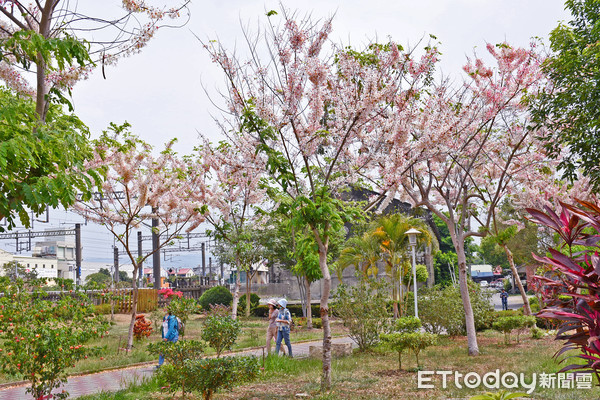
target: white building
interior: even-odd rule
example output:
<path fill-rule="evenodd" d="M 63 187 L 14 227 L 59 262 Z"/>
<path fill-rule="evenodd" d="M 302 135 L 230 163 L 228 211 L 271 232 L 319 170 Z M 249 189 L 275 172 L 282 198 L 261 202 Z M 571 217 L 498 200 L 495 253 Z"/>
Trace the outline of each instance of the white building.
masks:
<path fill-rule="evenodd" d="M 60 236 L 55 239 L 36 242 L 32 251 L 32 257 L 53 258 L 58 260 L 56 277 L 71 279 L 75 280 L 76 276 L 75 267 L 75 243 L 73 238 L 69 236 Z"/>
<path fill-rule="evenodd" d="M 10 262 L 16 262 L 29 271 L 37 271 L 38 277 L 43 278 L 53 279 L 58 277 L 57 273 L 58 271 L 58 260 L 55 258 L 47 258 L 28 256 L 15 255 L 0 249 L 0 264 L 3 265 Z M 0 273 L 4 273 L 3 269 Z"/>

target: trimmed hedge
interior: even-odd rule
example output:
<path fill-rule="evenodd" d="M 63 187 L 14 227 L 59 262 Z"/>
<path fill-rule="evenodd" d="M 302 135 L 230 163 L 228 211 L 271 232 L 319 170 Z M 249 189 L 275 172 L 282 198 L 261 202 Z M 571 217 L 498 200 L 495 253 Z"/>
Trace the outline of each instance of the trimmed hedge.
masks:
<path fill-rule="evenodd" d="M 208 311 L 210 310 L 210 305 L 215 305 L 220 304 L 226 306 L 230 306 L 232 302 L 233 298 L 232 294 L 226 287 L 222 286 L 216 286 L 204 292 L 198 301 L 203 310 Z"/>
<path fill-rule="evenodd" d="M 260 297 L 255 293 L 251 293 L 250 296 L 250 311 L 252 316 L 252 311 L 258 306 L 260 301 Z M 246 308 L 246 294 L 245 294 L 240 297 L 238 304 L 238 314 L 245 314 Z"/>
<path fill-rule="evenodd" d="M 268 305 L 260 305 L 252 310 L 252 315 L 259 317 L 268 317 L 268 309 L 269 311 Z M 291 314 L 293 318 L 298 318 L 302 317 L 302 305 L 298 304 L 299 305 L 288 305 L 287 307 Z M 312 314 L 313 318 L 320 318 L 320 305 L 311 305 Z"/>

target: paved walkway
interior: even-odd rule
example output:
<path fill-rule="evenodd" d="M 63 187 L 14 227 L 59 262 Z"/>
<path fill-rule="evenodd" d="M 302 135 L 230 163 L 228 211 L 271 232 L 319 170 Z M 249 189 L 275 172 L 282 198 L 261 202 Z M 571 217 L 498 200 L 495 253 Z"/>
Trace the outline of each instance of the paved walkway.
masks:
<path fill-rule="evenodd" d="M 63 387 L 57 390 L 59 392 L 64 389 L 70 394 L 69 398 L 75 398 L 80 396 L 102 392 L 114 392 L 127 387 L 132 383 L 141 382 L 143 379 L 151 377 L 153 373 L 154 364 L 149 364 L 141 366 L 96 373 L 82 376 L 71 377 Z M 15 400 L 32 399 L 31 394 L 26 393 L 27 386 L 18 386 L 0 390 L 0 400 Z M 293 351 L 295 357 L 304 357 L 308 356 L 309 350 L 309 346 L 322 344 L 322 340 L 316 341 L 292 344 Z M 236 352 L 235 355 L 255 355 L 261 358 L 263 353 L 262 347 L 258 349 Z M 332 338 L 332 343 L 352 343 L 353 347 L 356 347 L 354 342 L 348 337 Z"/>

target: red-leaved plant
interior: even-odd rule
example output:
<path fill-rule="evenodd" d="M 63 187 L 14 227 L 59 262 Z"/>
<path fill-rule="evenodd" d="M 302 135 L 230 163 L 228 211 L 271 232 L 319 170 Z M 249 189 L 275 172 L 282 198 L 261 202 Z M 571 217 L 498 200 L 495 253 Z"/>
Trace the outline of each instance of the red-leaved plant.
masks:
<path fill-rule="evenodd" d="M 533 287 L 541 296 L 545 305 L 538 315 L 538 317 L 561 321 L 555 340 L 566 340 L 562 348 L 554 356 L 558 357 L 570 350 L 579 350 L 580 354 L 564 358 L 561 362 L 573 357 L 579 358 L 579 363 L 567 365 L 561 371 L 577 370 L 588 373 L 594 372 L 600 379 L 600 260 L 598 243 L 600 239 L 600 207 L 590 202 L 578 200 L 576 205 L 561 204 L 562 210 L 560 216 L 546 206 L 545 212 L 534 209 L 527 209 L 531 216 L 531 221 L 555 231 L 563 241 L 560 247 L 568 247 L 568 256 L 555 249 L 548 249 L 549 255 L 542 257 L 534 255 L 535 259 L 547 266 L 549 272 L 542 276 L 535 276 Z M 586 246 L 584 250 L 573 253 L 573 246 Z"/>

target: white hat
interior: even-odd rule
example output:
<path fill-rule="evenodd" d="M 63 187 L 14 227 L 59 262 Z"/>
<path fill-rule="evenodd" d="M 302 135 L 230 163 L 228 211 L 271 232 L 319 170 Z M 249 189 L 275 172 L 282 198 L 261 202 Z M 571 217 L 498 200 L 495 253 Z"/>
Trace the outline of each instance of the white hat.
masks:
<path fill-rule="evenodd" d="M 287 302 L 287 300 L 283 298 L 281 299 L 277 302 L 281 307 L 286 308 Z"/>
<path fill-rule="evenodd" d="M 276 306 L 277 304 L 277 303 L 276 299 L 272 298 L 267 301 L 267 305 L 269 305 Z"/>

